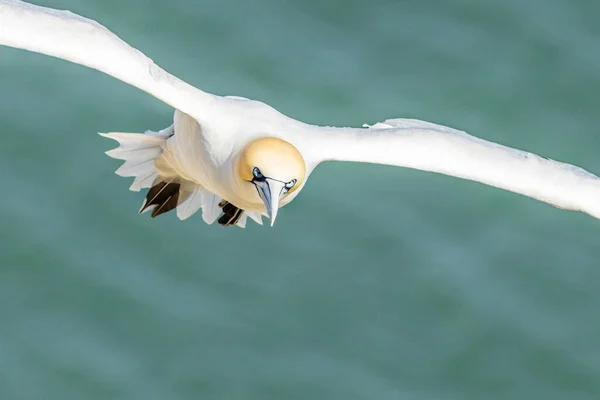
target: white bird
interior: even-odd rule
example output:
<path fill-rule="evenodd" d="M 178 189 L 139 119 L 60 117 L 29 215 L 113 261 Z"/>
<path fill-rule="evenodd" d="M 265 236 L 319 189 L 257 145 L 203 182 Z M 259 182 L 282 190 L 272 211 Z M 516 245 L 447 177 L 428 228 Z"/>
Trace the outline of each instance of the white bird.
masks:
<path fill-rule="evenodd" d="M 264 103 L 239 97 L 213 95 L 195 88 L 168 73 L 99 23 L 72 13 L 33 5 L 17 0 L 0 0 L 0 44 L 53 56 L 98 70 L 153 95 L 175 109 L 173 125 L 161 131 L 142 134 L 110 133 L 103 135 L 119 142 L 119 147 L 107 152 L 108 156 L 126 161 L 115 173 L 122 176 L 135 177 L 131 190 L 149 189 L 141 211 L 152 210 L 153 217 L 174 209 L 180 219 L 186 219 L 200 209 L 204 220 L 209 224 L 217 220 L 222 226 L 235 225 L 244 227 L 248 216 L 260 224 L 265 214 L 274 223 L 278 210 L 296 197 L 317 165 L 331 160 L 386 164 L 439 173 L 479 182 L 531 197 L 564 209 L 579 210 L 600 219 L 600 178 L 580 168 L 480 139 L 455 129 L 414 119 L 393 119 L 360 128 L 323 127 L 306 124 L 284 115 Z"/>

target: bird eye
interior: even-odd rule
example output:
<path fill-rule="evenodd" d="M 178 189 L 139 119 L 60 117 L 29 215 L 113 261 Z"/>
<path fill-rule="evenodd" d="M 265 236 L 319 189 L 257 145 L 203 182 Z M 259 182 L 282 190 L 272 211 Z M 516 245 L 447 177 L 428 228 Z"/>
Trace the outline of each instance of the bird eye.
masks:
<path fill-rule="evenodd" d="M 295 185 L 297 182 L 296 178 L 295 180 L 294 178 L 293 180 L 285 184 L 285 189 L 288 190 L 292 189 Z"/>
<path fill-rule="evenodd" d="M 254 179 L 259 180 L 265 179 L 259 168 L 258 167 L 254 167 L 252 173 L 253 171 L 253 175 Z"/>

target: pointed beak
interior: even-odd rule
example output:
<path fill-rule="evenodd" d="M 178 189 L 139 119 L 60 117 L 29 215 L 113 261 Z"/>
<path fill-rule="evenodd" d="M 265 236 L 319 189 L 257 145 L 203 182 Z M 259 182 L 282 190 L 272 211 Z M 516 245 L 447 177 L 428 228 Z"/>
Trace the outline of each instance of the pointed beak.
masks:
<path fill-rule="evenodd" d="M 275 180 L 268 178 L 261 182 L 256 182 L 255 184 L 258 190 L 259 194 L 265 205 L 267 213 L 269 217 L 270 221 L 270 225 L 273 226 L 278 212 L 279 204 L 280 200 L 285 184 L 285 183 Z"/>

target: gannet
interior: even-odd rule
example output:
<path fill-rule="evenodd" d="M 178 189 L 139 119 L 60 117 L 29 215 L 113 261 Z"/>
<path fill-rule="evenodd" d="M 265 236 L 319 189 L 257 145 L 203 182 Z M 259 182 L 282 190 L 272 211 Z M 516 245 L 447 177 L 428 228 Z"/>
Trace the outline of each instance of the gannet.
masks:
<path fill-rule="evenodd" d="M 149 189 L 140 212 L 151 211 L 152 218 L 174 209 L 181 220 L 186 219 L 201 209 L 203 220 L 210 224 L 217 220 L 220 225 L 244 227 L 248 217 L 260 224 L 264 215 L 274 224 L 279 209 L 289 203 L 300 193 L 316 166 L 327 161 L 344 161 L 394 165 L 438 173 L 479 182 L 530 197 L 563 209 L 581 211 L 600 219 L 600 178 L 578 167 L 484 140 L 452 128 L 419 120 L 398 118 L 356 128 L 323 127 L 300 122 L 259 101 L 233 96 L 217 96 L 195 88 L 163 70 L 144 54 L 130 46 L 101 24 L 73 13 L 34 5 L 18 0 L 0 0 L 0 44 L 52 56 L 95 69 L 131 85 L 161 100 L 175 109 L 173 123 L 161 131 L 149 131 L 140 134 L 115 132 L 102 135 L 118 142 L 119 146 L 106 154 L 126 162 L 115 172 L 121 176 L 134 178 L 131 190 Z"/>

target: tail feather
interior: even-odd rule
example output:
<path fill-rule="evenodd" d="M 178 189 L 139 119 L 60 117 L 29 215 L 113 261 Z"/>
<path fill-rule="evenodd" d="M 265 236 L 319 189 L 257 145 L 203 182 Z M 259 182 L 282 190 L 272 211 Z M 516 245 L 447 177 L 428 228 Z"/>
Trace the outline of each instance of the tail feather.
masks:
<path fill-rule="evenodd" d="M 221 212 L 221 208 L 218 206 L 222 199 L 214 193 L 209 192 L 202 188 L 202 215 L 203 219 L 206 223 L 210 225 L 214 223 L 217 219 Z"/>
<path fill-rule="evenodd" d="M 177 215 L 180 220 L 184 220 L 188 218 L 198 211 L 202 207 L 203 197 L 202 189 L 199 185 L 191 184 L 183 184 L 180 189 L 179 198 L 179 204 L 176 211 Z M 203 217 L 204 215 L 204 209 L 203 211 Z"/>
<path fill-rule="evenodd" d="M 172 132 L 169 134 L 169 128 L 163 131 L 144 134 L 124 133 L 100 133 L 101 136 L 115 140 L 119 143 L 119 147 L 105 152 L 109 157 L 126 161 L 123 165 L 117 169 L 116 174 L 125 177 L 136 177 L 129 189 L 133 191 L 139 191 L 144 188 L 150 188 L 158 176 L 154 163 L 156 159 L 162 152 L 162 147 Z"/>
<path fill-rule="evenodd" d="M 166 182 L 162 181 L 157 183 L 151 187 L 147 194 L 146 198 L 139 212 L 142 213 L 153 207 L 151 216 L 154 218 L 161 214 L 165 213 L 174 209 L 178 206 L 178 202 L 180 189 L 180 183 Z"/>
<path fill-rule="evenodd" d="M 139 191 L 144 188 L 149 188 L 153 185 L 152 184 L 159 176 L 157 172 L 153 171 L 154 172 L 147 174 L 149 175 L 142 175 L 135 177 L 134 181 L 130 187 L 130 190 L 135 191 Z"/>
<path fill-rule="evenodd" d="M 155 157 L 141 161 L 127 161 L 120 167 L 114 172 L 121 177 L 132 177 L 143 176 L 149 171 L 153 170 L 154 168 Z"/>
<path fill-rule="evenodd" d="M 167 177 L 160 175 L 156 167 L 157 159 L 161 160 L 160 156 L 167 148 L 167 140 L 174 134 L 173 125 L 163 130 L 156 132 L 148 131 L 144 134 L 132 133 L 100 133 L 101 136 L 116 140 L 120 146 L 106 152 L 109 157 L 125 161 L 115 172 L 120 176 L 136 178 L 129 189 L 133 191 L 139 191 L 143 189 L 149 189 L 139 213 L 151 212 L 152 218 L 175 209 L 178 219 L 185 220 L 201 209 L 202 218 L 208 224 L 212 224 L 219 219 L 225 218 L 226 213 L 228 225 L 235 225 L 244 229 L 248 217 L 262 225 L 262 213 L 243 211 L 230 215 L 220 205 L 223 199 L 199 185 L 179 177 L 174 174 Z M 164 163 L 159 163 L 163 174 Z"/>
<path fill-rule="evenodd" d="M 130 161 L 141 161 L 152 158 L 156 158 L 161 152 L 160 143 L 154 144 L 148 142 L 148 147 L 142 148 L 124 149 L 120 147 L 106 152 L 107 155 L 113 158 L 118 159 Z"/>

